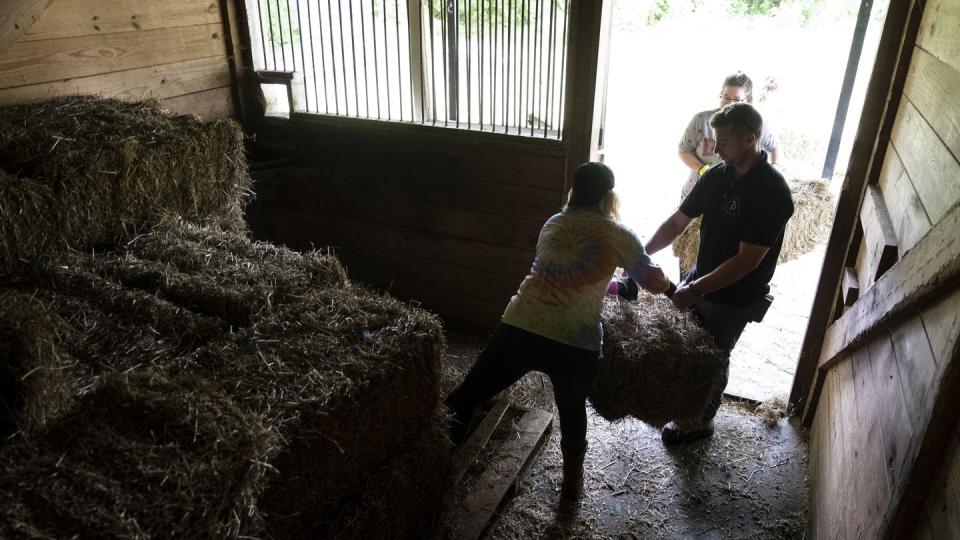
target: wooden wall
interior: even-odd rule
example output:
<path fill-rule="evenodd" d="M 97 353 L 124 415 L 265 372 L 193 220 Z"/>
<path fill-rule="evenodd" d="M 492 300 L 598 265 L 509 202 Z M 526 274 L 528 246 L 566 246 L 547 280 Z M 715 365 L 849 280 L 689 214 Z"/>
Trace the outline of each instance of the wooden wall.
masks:
<path fill-rule="evenodd" d="M 874 140 L 874 163 L 863 183 L 859 211 L 850 215 L 860 228 L 850 239 L 846 260 L 857 277 L 859 300 L 832 313 L 817 360 L 817 374 L 805 417 L 811 425 L 811 532 L 815 538 L 943 538 L 960 536 L 960 440 L 957 423 L 960 388 L 960 136 L 960 12 L 960 1 L 933 0 L 926 2 L 891 2 L 891 13 L 904 9 L 907 15 L 892 24 L 905 25 L 901 53 L 886 103 L 891 103 Z M 846 293 L 834 290 L 834 298 Z"/>
<path fill-rule="evenodd" d="M 222 0 L 42 0 L 7 0 L 27 12 L 34 5 L 35 17 L 27 16 L 9 26 L 9 31 L 0 23 L 0 33 L 6 32 L 7 40 L 0 36 L 0 105 L 54 96 L 87 93 L 132 100 L 156 98 L 175 113 L 196 113 L 206 118 L 234 115 L 230 67 L 225 40 Z"/>

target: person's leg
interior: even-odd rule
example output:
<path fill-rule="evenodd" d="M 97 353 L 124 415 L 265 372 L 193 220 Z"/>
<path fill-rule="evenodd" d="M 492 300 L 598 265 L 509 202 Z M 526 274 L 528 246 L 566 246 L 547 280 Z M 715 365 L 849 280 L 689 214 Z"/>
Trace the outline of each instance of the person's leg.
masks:
<path fill-rule="evenodd" d="M 524 358 L 530 354 L 530 347 L 524 331 L 508 325 L 501 324 L 496 329 L 465 378 L 448 396 L 444 402 L 453 414 L 451 429 L 451 438 L 455 444 L 459 444 L 465 436 L 472 417 L 479 406 L 521 378 L 529 369 Z"/>

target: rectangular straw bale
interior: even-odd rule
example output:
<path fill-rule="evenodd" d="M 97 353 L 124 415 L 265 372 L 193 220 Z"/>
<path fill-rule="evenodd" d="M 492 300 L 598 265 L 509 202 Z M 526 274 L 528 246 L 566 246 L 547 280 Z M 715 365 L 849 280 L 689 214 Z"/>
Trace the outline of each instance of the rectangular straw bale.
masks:
<path fill-rule="evenodd" d="M 4 443 L 8 437 L 19 431 L 29 433 L 39 429 L 66 409 L 70 401 L 69 382 L 64 372 L 65 367 L 73 361 L 63 353 L 61 342 L 69 331 L 69 326 L 49 308 L 44 302 L 30 294 L 14 290 L 0 290 L 0 444 Z"/>
<path fill-rule="evenodd" d="M 270 467 L 265 466 L 279 439 L 254 415 L 240 409 L 206 380 L 182 377 L 169 378 L 147 370 L 103 378 L 93 392 L 77 401 L 74 407 L 37 436 L 19 439 L 0 452 L 0 538 L 230 538 L 262 536 L 262 523 L 257 506 Z"/>
<path fill-rule="evenodd" d="M 707 404 L 709 397 L 723 381 L 727 363 L 726 354 L 715 346 L 713 337 L 695 323 L 689 313 L 680 313 L 666 297 L 642 294 L 636 302 L 629 302 L 616 299 L 606 299 L 604 305 L 604 336 L 603 359 L 597 380 L 589 395 L 592 406 L 605 419 L 614 421 L 631 415 L 658 428 L 672 420 L 684 420 L 698 416 Z"/>
<path fill-rule="evenodd" d="M 794 205 L 794 213 L 785 227 L 784 237 L 778 260 L 778 264 L 793 260 L 811 251 L 820 243 L 825 241 L 832 227 L 834 210 L 833 199 L 827 182 L 820 179 L 806 180 L 794 179 L 788 181 Z M 699 246 L 699 235 L 701 219 L 699 217 L 692 220 L 684 232 L 680 234 L 673 244 L 673 254 L 679 258 L 681 268 L 685 273 L 690 271 L 696 262 Z"/>
<path fill-rule="evenodd" d="M 65 244 L 76 249 L 87 249 L 91 241 L 110 243 L 126 239 L 149 224 L 157 222 L 163 213 L 174 213 L 196 222 L 216 224 L 230 230 L 246 231 L 242 210 L 251 193 L 243 142 L 243 134 L 238 125 L 227 119 L 204 123 L 195 117 L 172 116 L 162 111 L 156 102 L 133 103 L 93 96 L 69 96 L 39 102 L 0 107 L 0 166 L 13 175 L 32 178 L 34 182 L 17 184 L 22 200 L 38 200 L 51 193 L 52 206 L 26 216 L 34 226 L 33 239 L 58 239 L 52 245 Z M 50 211 L 73 225 L 67 229 L 44 218 Z"/>

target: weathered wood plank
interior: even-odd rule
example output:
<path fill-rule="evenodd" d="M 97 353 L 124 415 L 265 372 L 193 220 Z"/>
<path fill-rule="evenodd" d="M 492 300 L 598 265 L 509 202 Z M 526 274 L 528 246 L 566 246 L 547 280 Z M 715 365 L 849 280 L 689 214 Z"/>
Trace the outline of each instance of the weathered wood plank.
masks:
<path fill-rule="evenodd" d="M 112 0 L 108 3 L 101 0 L 55 0 L 42 17 L 23 37 L 22 41 L 46 40 L 124 32 L 131 32 L 220 22 L 220 10 L 217 0 Z"/>
<path fill-rule="evenodd" d="M 891 144 L 887 150 L 887 155 L 879 179 L 879 185 L 891 217 L 898 242 L 899 254 L 902 258 L 904 253 L 915 245 L 931 227 L 931 223 L 909 176 L 904 168 L 895 148 Z"/>
<path fill-rule="evenodd" d="M 909 100 L 926 120 L 955 157 L 960 156 L 960 100 L 956 99 L 960 92 L 960 71 L 946 64 L 920 48 L 916 48 L 914 53 L 904 91 Z"/>
<path fill-rule="evenodd" d="M 12 104 L 60 96 L 80 94 L 92 94 L 132 101 L 151 99 L 165 99 L 230 85 L 231 79 L 226 57 L 219 56 L 130 70 L 10 88 L 0 90 L 0 104 Z"/>
<path fill-rule="evenodd" d="M 932 223 L 936 223 L 960 198 L 960 165 L 928 123 L 908 100 L 903 100 L 892 134 L 892 142 L 908 173 Z"/>
<path fill-rule="evenodd" d="M 848 307 L 853 305 L 858 298 L 860 289 L 858 276 L 855 268 L 849 266 L 844 268 L 843 287 L 843 294 L 844 306 Z"/>
<path fill-rule="evenodd" d="M 917 38 L 918 45 L 960 72 L 960 40 L 956 39 L 960 31 L 960 10 L 957 9 L 956 0 L 931 0 L 926 2 L 920 29 Z"/>
<path fill-rule="evenodd" d="M 37 23 L 49 6 L 52 0 L 6 0 L 0 11 L 0 56 L 4 53 L 8 47 L 16 42 Z"/>
<path fill-rule="evenodd" d="M 502 398 L 497 400 L 493 407 L 484 417 L 480 423 L 461 446 L 455 452 L 452 459 L 453 465 L 452 484 L 457 485 L 471 465 L 475 462 L 480 452 L 486 445 L 490 437 L 500 422 L 510 405 L 508 401 Z"/>
<path fill-rule="evenodd" d="M 223 29 L 219 23 L 176 28 L 151 30 L 134 33 L 124 33 L 70 38 L 48 41 L 17 42 L 0 59 L 0 85 L 5 88 L 101 74 L 215 56 L 222 57 L 227 53 L 221 35 Z"/>
<path fill-rule="evenodd" d="M 923 324 L 929 340 L 934 359 L 937 365 L 937 377 L 941 376 L 949 364 L 960 333 L 960 291 L 956 289 L 945 294 L 937 301 L 924 309 L 922 315 Z"/>
<path fill-rule="evenodd" d="M 894 229 L 880 189 L 876 186 L 870 185 L 867 189 L 861 209 L 860 216 L 863 232 L 863 241 L 857 260 L 859 282 L 866 292 L 887 270 L 895 264 L 898 256 L 898 247 Z"/>
<path fill-rule="evenodd" d="M 853 369 L 858 420 L 861 426 L 860 437 L 854 444 L 860 448 L 859 464 L 856 468 L 857 474 L 856 492 L 861 500 L 859 519 L 861 538 L 878 538 L 881 519 L 890 502 L 890 487 L 884 459 L 882 435 L 877 412 L 883 405 L 877 401 L 875 380 L 867 346 L 854 351 L 850 361 Z"/>
<path fill-rule="evenodd" d="M 880 404 L 876 411 L 880 426 L 883 444 L 883 453 L 889 480 L 894 492 L 898 492 L 900 486 L 906 479 L 908 472 L 906 466 L 911 440 L 918 427 L 910 424 L 892 341 L 889 334 L 883 333 L 869 343 L 868 347 L 876 388 L 877 403 Z"/>
<path fill-rule="evenodd" d="M 934 538 L 960 538 L 960 440 L 954 426 L 954 432 L 948 445 L 942 464 L 938 480 L 932 488 L 926 504 L 926 508 L 932 530 L 936 532 Z"/>
<path fill-rule="evenodd" d="M 504 442 L 497 460 L 486 470 L 472 491 L 466 495 L 456 512 L 459 517 L 455 522 L 459 525 L 455 537 L 464 540 L 473 540 L 480 537 L 502 500 L 516 480 L 527 461 L 536 457 L 531 453 L 547 435 L 552 424 L 553 416 L 543 411 L 531 410 L 524 414 L 517 426 L 517 436 L 509 439 Z"/>
<path fill-rule="evenodd" d="M 234 114 L 234 108 L 231 102 L 232 98 L 231 87 L 227 86 L 162 100 L 161 105 L 175 114 L 195 114 L 204 119 L 210 119 L 228 117 Z"/>
<path fill-rule="evenodd" d="M 834 507 L 840 514 L 840 521 L 847 537 L 858 537 L 856 530 L 863 524 L 855 516 L 862 514 L 861 507 L 862 501 L 857 496 L 857 485 L 861 471 L 854 464 L 862 464 L 862 449 L 859 445 L 861 437 L 861 426 L 857 413 L 854 373 L 851 360 L 847 359 L 835 367 L 840 405 L 836 414 L 840 417 L 839 424 L 842 430 L 837 436 L 841 444 L 838 449 L 841 453 L 840 460 L 834 464 L 838 469 L 839 484 L 832 496 L 838 498 Z"/>
<path fill-rule="evenodd" d="M 938 370 L 921 317 L 919 313 L 905 322 L 891 329 L 891 335 L 911 425 L 920 426 L 925 419 L 925 415 L 932 407 L 932 402 L 936 396 L 930 391 L 936 387 Z"/>
<path fill-rule="evenodd" d="M 960 279 L 960 236 L 956 235 L 960 227 L 960 205 L 941 219 L 919 243 L 911 250 L 846 312 L 843 316 L 827 329 L 818 363 L 821 368 L 825 368 L 837 360 L 842 352 L 865 341 L 877 332 L 904 319 L 925 304 L 936 299 Z"/>

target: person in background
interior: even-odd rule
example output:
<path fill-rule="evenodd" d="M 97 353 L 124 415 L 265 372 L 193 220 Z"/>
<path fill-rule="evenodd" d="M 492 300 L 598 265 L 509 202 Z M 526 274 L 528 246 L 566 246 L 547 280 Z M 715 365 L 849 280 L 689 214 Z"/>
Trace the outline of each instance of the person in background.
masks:
<path fill-rule="evenodd" d="M 695 320 L 714 337 L 717 346 L 727 352 L 722 383 L 711 391 L 705 409 L 696 418 L 679 418 L 665 425 L 660 436 L 665 444 L 680 444 L 712 436 L 714 432 L 713 419 L 721 403 L 729 362 L 729 356 L 747 323 L 761 321 L 772 300 L 769 284 L 775 272 L 786 224 L 794 210 L 791 192 L 783 176 L 770 164 L 767 152 L 759 147 L 763 132 L 763 120 L 759 112 L 747 103 L 738 102 L 727 105 L 711 116 L 709 123 L 716 138 L 715 149 L 722 161 L 705 172 L 674 214 L 662 223 L 646 245 L 646 252 L 653 254 L 670 245 L 695 217 L 702 217 L 699 248 L 695 265 L 670 299 L 679 310 L 691 309 Z"/>
<path fill-rule="evenodd" d="M 637 235 L 619 222 L 619 201 L 613 189 L 615 182 L 612 170 L 602 163 L 590 162 L 576 168 L 567 203 L 561 212 L 548 219 L 541 230 L 532 267 L 507 305 L 499 324 L 463 381 L 445 399 L 452 413 L 451 436 L 455 444 L 461 444 L 478 407 L 532 370 L 544 373 L 551 379 L 561 430 L 561 447 L 563 458 L 563 494 L 579 496 L 582 488 L 583 462 L 587 446 L 585 401 L 597 375 L 602 355 L 602 305 L 615 270 L 620 266 L 644 289 L 653 293 L 665 292 L 671 285 L 660 268 L 651 261 Z"/>
<path fill-rule="evenodd" d="M 750 78 L 742 72 L 738 71 L 724 79 L 719 96 L 721 107 L 700 112 L 694 115 L 683 134 L 678 147 L 678 157 L 691 170 L 681 192 L 682 199 L 688 195 L 699 178 L 713 165 L 719 162 L 720 158 L 716 151 L 717 138 L 709 120 L 720 108 L 732 103 L 753 103 L 753 84 Z M 761 149 L 767 153 L 768 164 L 777 164 L 778 153 L 777 149 L 779 142 L 777 138 L 765 124 L 760 140 Z"/>

